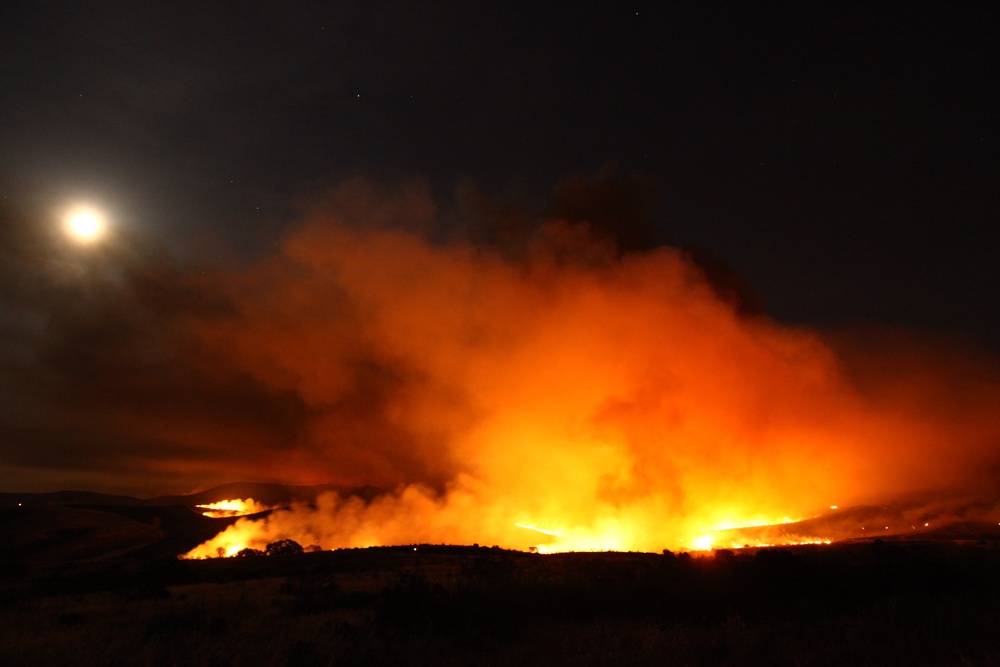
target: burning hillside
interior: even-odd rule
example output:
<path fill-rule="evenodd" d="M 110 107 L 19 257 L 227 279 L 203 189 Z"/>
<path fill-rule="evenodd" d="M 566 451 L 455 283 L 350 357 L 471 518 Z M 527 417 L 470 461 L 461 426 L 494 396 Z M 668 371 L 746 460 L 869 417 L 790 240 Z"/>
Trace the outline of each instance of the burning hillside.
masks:
<path fill-rule="evenodd" d="M 488 244 L 430 235 L 437 209 L 421 190 L 390 192 L 353 182 L 333 193 L 331 203 L 286 238 L 279 252 L 244 271 L 213 276 L 203 285 L 227 304 L 225 311 L 189 320 L 202 359 L 212 359 L 212 374 L 246 378 L 272 396 L 293 396 L 304 416 L 282 445 L 253 444 L 248 451 L 287 475 L 325 476 L 347 483 L 373 483 L 397 490 L 369 501 L 330 494 L 257 521 L 243 519 L 189 555 L 229 553 L 286 538 L 327 548 L 418 543 L 478 543 L 547 551 L 693 549 L 717 544 L 721 530 L 796 522 L 818 516 L 821 508 L 883 502 L 922 493 L 945 499 L 988 493 L 1000 458 L 1000 379 L 995 360 L 889 335 L 847 341 L 744 314 L 681 250 L 667 247 L 623 254 L 585 223 L 551 218 L 512 240 Z M 786 534 L 785 541 L 826 541 L 842 534 Z"/>
<path fill-rule="evenodd" d="M 195 506 L 206 516 L 212 518 L 219 518 L 251 515 L 267 511 L 274 508 L 255 501 L 252 497 L 246 499 L 227 499 L 216 502 Z"/>

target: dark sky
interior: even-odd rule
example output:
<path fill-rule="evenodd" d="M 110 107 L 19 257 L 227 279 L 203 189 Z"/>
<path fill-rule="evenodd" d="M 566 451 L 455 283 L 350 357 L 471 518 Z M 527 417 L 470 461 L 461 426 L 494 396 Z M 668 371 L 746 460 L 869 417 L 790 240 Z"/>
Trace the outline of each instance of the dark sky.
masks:
<path fill-rule="evenodd" d="M 591 201 L 595 226 L 618 232 L 625 249 L 670 244 L 694 250 L 709 264 L 728 266 L 751 287 L 768 315 L 782 322 L 826 328 L 876 323 L 965 336 L 1000 351 L 1000 312 L 997 307 L 1000 194 L 997 13 L 992 3 L 888 3 L 580 2 L 172 2 L 11 0 L 0 4 L 0 196 L 15 228 L 79 197 L 104 205 L 122 229 L 147 239 L 180 262 L 243 265 L 271 252 L 311 195 L 358 176 L 382 185 L 422 180 L 440 209 L 449 210 L 473 186 L 489 200 L 540 215 L 562 212 L 584 219 Z M 4 322 L 23 322 L 22 306 L 33 298 L 22 286 L 7 288 Z M 597 194 L 575 197 L 574 184 Z"/>
<path fill-rule="evenodd" d="M 269 242 L 294 213 L 290 202 L 310 186 L 360 174 L 382 180 L 423 175 L 446 200 L 458 182 L 472 181 L 495 197 L 517 194 L 543 202 L 558 179 L 574 174 L 592 176 L 607 165 L 653 178 L 657 192 L 653 240 L 702 247 L 745 275 L 773 316 L 793 321 L 828 323 L 869 320 L 967 332 L 1000 346 L 1000 318 L 994 305 L 998 243 L 997 12 L 980 3 L 791 3 L 785 7 L 755 3 L 503 3 L 51 2 L 3 2 L 0 42 L 0 166 L 5 197 L 30 186 L 52 197 L 89 191 L 127 210 L 129 223 L 154 230 L 182 250 L 213 236 L 224 247 L 251 251 Z"/>

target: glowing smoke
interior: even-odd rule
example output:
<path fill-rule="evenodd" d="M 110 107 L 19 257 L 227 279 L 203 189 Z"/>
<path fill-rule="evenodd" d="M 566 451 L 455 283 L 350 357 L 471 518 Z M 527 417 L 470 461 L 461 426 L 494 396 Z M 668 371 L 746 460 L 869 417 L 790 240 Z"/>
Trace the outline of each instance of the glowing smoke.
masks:
<path fill-rule="evenodd" d="M 436 207 L 419 186 L 392 190 L 354 181 L 333 192 L 327 205 L 286 238 L 278 253 L 243 271 L 210 277 L 209 283 L 232 307 L 225 314 L 190 318 L 190 330 L 209 372 L 245 378 L 271 395 L 295 395 L 306 415 L 285 447 L 269 452 L 276 470 L 298 482 L 303 474 L 349 483 L 374 483 L 397 490 L 369 504 L 328 496 L 315 508 L 296 508 L 255 523 L 243 520 L 194 553 L 212 554 L 285 538 L 332 547 L 439 542 L 567 549 L 654 549 L 685 547 L 709 529 L 811 516 L 819 508 L 891 499 L 914 493 L 973 495 L 991 488 L 1000 445 L 1000 377 L 991 358 L 897 345 L 862 354 L 864 346 L 740 314 L 684 252 L 669 247 L 623 254 L 584 223 L 551 218 L 506 244 L 477 244 L 436 233 Z"/>

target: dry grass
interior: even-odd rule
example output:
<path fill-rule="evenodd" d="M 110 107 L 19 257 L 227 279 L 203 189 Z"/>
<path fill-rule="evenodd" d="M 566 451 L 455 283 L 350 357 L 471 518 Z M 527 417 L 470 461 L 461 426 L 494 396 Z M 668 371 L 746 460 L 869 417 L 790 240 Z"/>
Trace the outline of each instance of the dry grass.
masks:
<path fill-rule="evenodd" d="M 549 557 L 479 551 L 424 553 L 393 551 L 317 554 L 247 563 L 224 562 L 131 564 L 40 572 L 5 579 L 0 615 L 0 665 L 175 665 L 182 666 L 359 665 L 845 665 L 1000 665 L 1000 601 L 995 553 L 944 555 L 955 567 L 942 566 L 941 555 L 862 553 L 777 560 L 743 557 L 700 562 L 661 556 L 615 556 Z M 841 595 L 821 594 L 839 585 Z"/>

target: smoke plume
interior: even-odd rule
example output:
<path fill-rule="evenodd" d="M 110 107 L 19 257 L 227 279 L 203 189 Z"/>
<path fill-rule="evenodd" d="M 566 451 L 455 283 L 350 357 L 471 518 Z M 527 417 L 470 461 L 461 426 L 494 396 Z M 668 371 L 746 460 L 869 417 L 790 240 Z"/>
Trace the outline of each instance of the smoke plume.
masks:
<path fill-rule="evenodd" d="M 622 250 L 599 226 L 592 225 L 566 199 L 600 197 L 577 181 L 564 188 L 549 215 L 495 233 L 459 235 L 421 185 L 385 186 L 357 180 L 329 191 L 271 253 L 245 268 L 181 271 L 149 257 L 99 281 L 84 304 L 69 304 L 54 287 L 40 342 L 18 359 L 8 350 L 6 365 L 30 381 L 21 409 L 3 412 L 4 465 L 38 469 L 44 457 L 9 444 L 16 435 L 65 459 L 63 465 L 145 480 L 157 475 L 197 482 L 251 477 L 301 483 L 374 484 L 392 491 L 371 502 L 327 496 L 315 507 L 298 507 L 257 522 L 243 520 L 197 553 L 257 547 L 282 537 L 332 547 L 441 542 L 566 549 L 656 549 L 685 547 L 706 530 L 811 517 L 820 509 L 930 495 L 951 498 L 989 495 L 995 487 L 1000 455 L 1000 374 L 994 357 L 962 346 L 930 344 L 911 336 L 826 334 L 783 325 L 739 307 L 691 254 L 673 247 Z M 474 197 L 466 198 L 464 215 L 479 215 Z M 499 209 L 481 207 L 487 226 Z"/>

